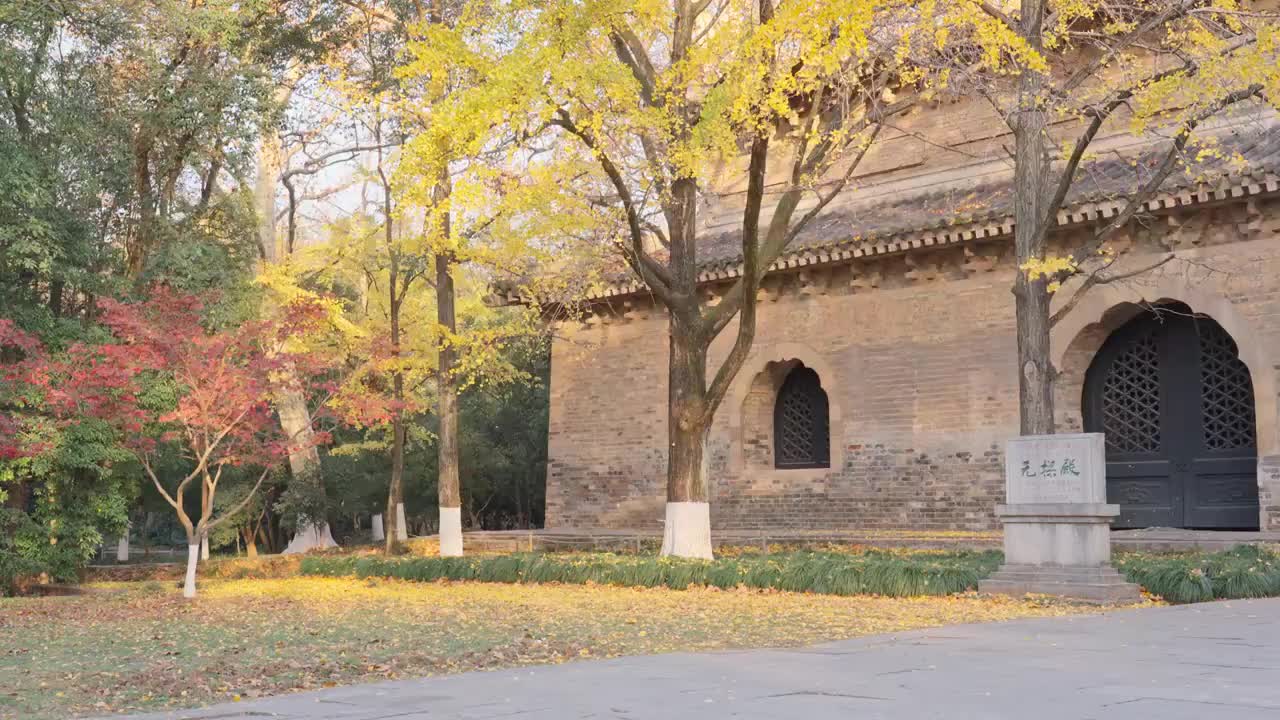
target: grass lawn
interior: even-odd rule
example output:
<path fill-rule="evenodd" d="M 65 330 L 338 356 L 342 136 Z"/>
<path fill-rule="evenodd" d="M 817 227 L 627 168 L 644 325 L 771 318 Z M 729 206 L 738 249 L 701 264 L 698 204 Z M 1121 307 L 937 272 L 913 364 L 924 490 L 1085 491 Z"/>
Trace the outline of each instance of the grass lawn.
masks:
<path fill-rule="evenodd" d="M 596 586 L 463 583 L 415 583 L 375 579 L 299 577 L 284 579 L 206 580 L 196 601 L 186 603 L 171 582 L 97 584 L 102 593 L 77 597 L 0 599 L 0 718 L 31 720 L 191 706 L 332 685 L 584 658 L 722 648 L 801 645 L 862 635 L 950 624 L 1093 612 L 1090 608 L 1057 603 L 966 595 L 910 598 L 855 597 L 746 590 L 691 589 L 686 591 Z"/>

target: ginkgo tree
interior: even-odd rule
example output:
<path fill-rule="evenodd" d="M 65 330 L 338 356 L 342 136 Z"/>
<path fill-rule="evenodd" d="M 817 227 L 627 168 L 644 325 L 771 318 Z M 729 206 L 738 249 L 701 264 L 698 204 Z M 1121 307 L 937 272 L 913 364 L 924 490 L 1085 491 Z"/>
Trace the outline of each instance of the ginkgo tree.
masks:
<path fill-rule="evenodd" d="M 1114 267 L 1119 257 L 1107 244 L 1143 218 L 1154 195 L 1176 173 L 1198 174 L 1202 158 L 1224 156 L 1207 126 L 1228 116 L 1280 106 L 1280 5 L 1270 0 L 1004 0 L 970 2 L 1015 36 L 1025 49 L 995 75 L 980 67 L 963 67 L 949 60 L 957 82 L 988 98 L 1003 116 L 1013 134 L 1015 251 L 1020 270 L 1015 281 L 1021 433 L 1045 434 L 1054 432 L 1054 370 L 1050 353 L 1050 330 L 1091 288 L 1148 273 L 1177 258 L 1168 254 L 1146 265 Z M 1072 190 L 1086 178 L 1100 139 L 1119 130 L 1155 141 L 1145 158 L 1132 158 L 1133 176 L 1119 210 L 1091 229 L 1080 242 L 1064 247 L 1050 242 Z M 1054 295 L 1065 287 L 1069 294 L 1051 313 Z M 1243 168 L 1245 157 L 1225 157 L 1228 167 Z"/>
<path fill-rule="evenodd" d="M 559 192 L 560 177 L 544 168 L 515 173 L 500 160 L 516 146 L 508 135 L 473 133 L 474 123 L 458 121 L 455 96 L 478 78 L 439 58 L 437 40 L 448 37 L 465 11 L 465 3 L 440 1 L 420 4 L 351 3 L 353 34 L 364 38 L 333 60 L 328 82 L 356 128 L 365 166 L 357 171 L 370 196 L 353 215 L 330 225 L 327 241 L 298 251 L 273 281 L 323 287 L 350 298 L 345 311 L 361 361 L 335 398 L 334 408 L 371 433 L 388 432 L 384 443 L 371 436 L 361 446 L 338 451 L 389 450 L 391 458 L 385 525 L 387 552 L 394 551 L 404 534 L 402 508 L 406 471 L 404 460 L 411 437 L 436 444 L 440 548 L 442 555 L 462 555 L 459 420 L 459 395 L 468 385 L 522 380 L 502 350 L 513 341 L 545 330 L 534 308 L 514 306 L 498 310 L 484 300 L 494 281 L 522 293 L 566 297 L 566 288 L 593 265 L 571 248 L 586 247 L 571 230 L 589 226 L 592 206 Z M 439 427 L 433 439 L 410 421 L 431 411 Z M 567 272 L 545 276 L 531 270 L 554 257 Z"/>
<path fill-rule="evenodd" d="M 439 394 L 442 346 L 448 346 L 452 355 L 448 384 L 456 394 L 474 386 L 491 386 L 529 381 L 528 375 L 513 364 L 503 349 L 546 330 L 534 307 L 498 307 L 488 298 L 500 257 L 514 263 L 517 256 L 497 252 L 488 244 L 459 245 L 448 273 L 457 281 L 448 289 L 458 321 L 448 329 L 439 322 L 431 249 L 439 246 L 440 238 L 427 239 L 422 233 L 401 237 L 408 223 L 393 215 L 395 234 L 388 246 L 384 215 L 368 216 L 360 214 L 332 224 L 326 240 L 298 251 L 286 265 L 277 266 L 266 281 L 283 295 L 305 295 L 319 291 L 342 298 L 343 353 L 351 365 L 327 403 L 327 409 L 363 432 L 362 439 L 331 448 L 330 452 L 345 455 L 390 453 L 392 480 L 402 482 L 415 469 L 404 467 L 410 443 L 435 446 L 439 464 L 459 461 L 460 447 L 445 448 L 441 431 L 432 432 L 425 422 L 431 413 L 443 424 Z M 388 497 L 387 544 L 390 552 L 396 549 L 399 518 L 394 509 L 405 486 L 391 485 Z M 459 514 L 452 528 L 454 545 L 441 552 L 461 553 L 460 504 L 441 504 Z M 462 491 L 455 475 L 452 486 L 438 492 L 460 500 Z M 401 278 L 395 294 L 390 290 L 393 277 Z M 403 262 L 411 257 L 422 263 L 416 266 Z M 441 522 L 446 535 L 450 528 Z"/>
<path fill-rule="evenodd" d="M 441 555 L 463 554 L 460 477 L 461 459 L 459 395 L 468 385 L 525 380 L 502 351 L 514 341 L 548 330 L 534 303 L 495 310 L 486 303 L 487 285 L 501 286 L 504 293 L 519 297 L 557 298 L 559 311 L 571 309 L 576 293 L 599 267 L 593 231 L 599 224 L 593 205 L 565 192 L 562 178 L 574 168 L 555 161 L 532 163 L 511 126 L 496 125 L 482 130 L 471 115 L 472 89 L 489 79 L 471 67 L 455 63 L 450 49 L 459 32 L 465 32 L 475 7 L 462 2 L 436 2 L 410 31 L 406 62 L 396 71 L 403 84 L 402 111 L 413 120 L 416 131 L 407 141 L 398 175 L 407 199 L 424 219 L 420 241 L 429 250 L 434 274 L 436 382 L 434 406 L 438 421 L 437 468 Z M 553 262 L 557 271 L 543 273 Z M 519 155 L 526 162 L 512 162 Z"/>
<path fill-rule="evenodd" d="M 117 433 L 120 444 L 131 452 L 160 495 L 172 507 L 187 536 L 189 550 L 183 596 L 194 597 L 197 562 L 201 543 L 209 532 L 242 510 L 267 478 L 288 456 L 297 440 L 284 434 L 271 407 L 271 394 L 281 386 L 280 370 L 287 365 L 292 382 L 318 382 L 328 377 L 324 358 L 291 350 L 306 345 L 289 341 L 320 328 L 327 314 L 323 305 L 297 302 L 277 322 L 253 321 L 215 332 L 204 327 L 201 300 L 160 286 L 141 302 L 101 301 L 102 321 L 112 338 L 102 343 L 76 345 L 44 363 L 38 371 L 47 413 L 68 423 L 88 417 L 104 422 Z M 222 475 L 232 469 L 252 475 L 251 487 L 240 502 L 215 514 L 215 504 Z M 199 487 L 199 511 L 194 517 L 188 510 L 187 493 L 191 487 Z M 324 432 L 311 436 L 323 442 Z"/>
<path fill-rule="evenodd" d="M 385 517 L 387 551 L 394 551 L 405 536 L 403 501 L 405 447 L 409 437 L 409 419 L 417 406 L 413 394 L 422 370 L 420 358 L 407 347 L 420 321 L 421 297 L 430 259 L 420 250 L 415 218 L 404 214 L 393 179 L 406 127 L 396 108 L 397 84 L 394 71 L 405 41 L 405 26 L 417 13 L 417 5 L 353 0 L 344 3 L 336 35 L 346 40 L 335 44 L 315 72 L 313 92 L 338 111 L 323 142 L 336 147 L 280 174 L 289 194 L 286 252 L 277 254 L 263 271 L 264 283 L 283 296 L 306 296 L 317 286 L 336 291 L 348 299 L 341 316 L 355 368 L 334 399 L 335 408 L 357 425 L 372 433 L 385 429 L 390 441 L 365 443 L 389 452 L 391 469 Z M 304 248 L 296 246 L 296 216 L 300 209 L 295 185 L 302 175 L 315 175 L 342 163 L 355 166 L 346 185 L 359 188 L 360 204 L 349 216 L 328 226 L 323 240 Z"/>
<path fill-rule="evenodd" d="M 560 166 L 577 172 L 564 182 L 611 212 L 617 248 L 629 269 L 668 313 L 670 328 L 667 496 L 663 554 L 696 557 L 712 555 L 704 444 L 714 416 L 749 353 L 755 330 L 755 304 L 761 278 L 783 251 L 850 183 L 883 126 L 915 101 L 896 90 L 945 84 L 946 73 L 913 61 L 916 55 L 949 57 L 979 44 L 985 51 L 968 57 L 972 66 L 997 66 L 1025 47 L 1001 21 L 972 4 L 884 0 L 824 0 L 785 2 L 770 0 L 525 0 L 511 3 L 474 2 L 452 33 L 437 33 L 435 62 L 475 76 L 453 126 L 457 135 L 470 131 L 478 144 L 503 131 L 519 138 L 532 158 L 559 155 Z M 715 196 L 717 168 L 744 166 L 747 179 L 739 235 L 742 264 L 735 280 L 720 282 L 709 299 L 700 276 L 700 207 Z M 711 342 L 728 330 L 735 336 L 731 348 L 715 367 L 709 366 Z"/>

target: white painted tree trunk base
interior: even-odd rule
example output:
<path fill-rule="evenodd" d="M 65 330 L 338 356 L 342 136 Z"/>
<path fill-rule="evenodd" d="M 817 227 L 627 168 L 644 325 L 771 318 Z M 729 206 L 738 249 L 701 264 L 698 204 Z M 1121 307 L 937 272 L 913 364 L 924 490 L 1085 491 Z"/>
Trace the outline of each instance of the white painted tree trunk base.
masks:
<path fill-rule="evenodd" d="M 372 517 L 371 522 L 372 539 L 375 541 L 381 541 L 385 540 L 385 536 L 383 518 L 381 514 L 377 514 Z"/>
<path fill-rule="evenodd" d="M 333 538 L 330 527 L 327 523 L 318 525 L 309 525 L 299 528 L 282 554 L 294 554 L 305 553 L 312 550 L 334 548 L 339 547 Z"/>
<path fill-rule="evenodd" d="M 709 512 L 709 504 L 705 502 L 667 502 L 666 507 L 666 514 L 661 555 L 688 558 L 713 559 Z"/>
<path fill-rule="evenodd" d="M 403 503 L 398 503 L 396 507 L 396 536 L 398 541 L 403 542 L 407 540 L 408 536 L 406 524 L 404 507 Z"/>
<path fill-rule="evenodd" d="M 200 553 L 200 544 L 189 544 L 188 549 L 188 558 L 185 578 L 183 590 L 183 596 L 190 599 L 196 597 L 196 583 L 195 585 L 197 565 Z"/>
<path fill-rule="evenodd" d="M 201 538 L 200 547 L 200 561 L 207 561 L 210 556 L 208 536 L 206 535 Z"/>
<path fill-rule="evenodd" d="M 442 507 L 439 510 L 439 540 L 441 557 L 460 557 L 464 555 L 461 516 L 461 507 L 452 508 Z"/>
<path fill-rule="evenodd" d="M 121 563 L 128 562 L 129 558 L 129 539 L 127 534 L 120 536 L 117 547 L 116 560 Z"/>

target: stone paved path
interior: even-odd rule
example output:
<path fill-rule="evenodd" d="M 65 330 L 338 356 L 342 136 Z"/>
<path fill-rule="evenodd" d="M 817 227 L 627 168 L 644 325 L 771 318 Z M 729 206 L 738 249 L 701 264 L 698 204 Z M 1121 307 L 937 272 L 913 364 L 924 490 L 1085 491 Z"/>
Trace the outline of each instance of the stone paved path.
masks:
<path fill-rule="evenodd" d="M 290 720 L 489 720 L 567 720 L 586 718 L 626 720 L 690 720 L 694 718 L 899 720 L 1015 718 L 1025 720 L 1158 718 L 1162 720 L 1225 718 L 1232 720 L 1280 720 L 1280 598 L 1113 612 L 1104 616 L 1024 620 L 998 624 L 957 626 L 856 639 L 803 649 L 743 651 L 639 657 L 355 686 L 140 718 L 227 720 L 278 718 Z"/>

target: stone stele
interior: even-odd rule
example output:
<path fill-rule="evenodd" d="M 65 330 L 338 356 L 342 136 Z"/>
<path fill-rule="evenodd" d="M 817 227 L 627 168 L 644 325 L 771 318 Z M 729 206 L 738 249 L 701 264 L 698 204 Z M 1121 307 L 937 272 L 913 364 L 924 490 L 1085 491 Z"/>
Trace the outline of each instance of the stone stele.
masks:
<path fill-rule="evenodd" d="M 1005 562 L 997 572 L 978 584 L 981 592 L 1021 595 L 1027 593 L 1048 594 L 1099 603 L 1137 602 L 1140 598 L 1138 586 L 1127 582 L 1110 564 L 1110 523 L 1119 513 L 1119 505 L 1106 503 L 1104 435 L 1098 433 L 1019 437 L 1009 441 L 1005 450 L 1006 504 L 996 506 L 996 514 L 1003 523 Z"/>

